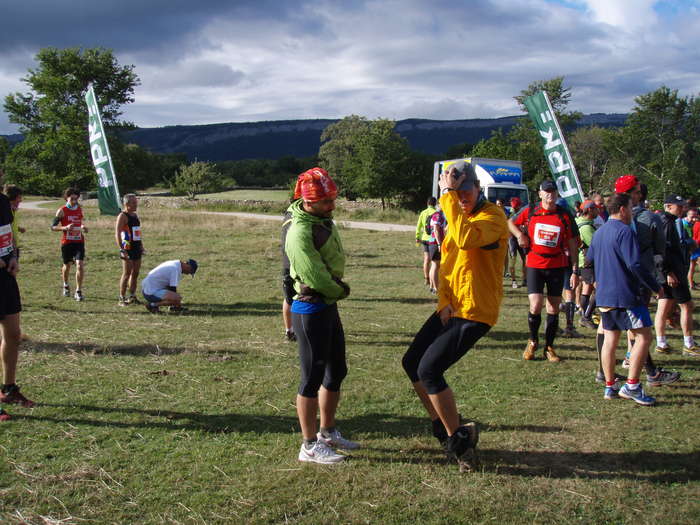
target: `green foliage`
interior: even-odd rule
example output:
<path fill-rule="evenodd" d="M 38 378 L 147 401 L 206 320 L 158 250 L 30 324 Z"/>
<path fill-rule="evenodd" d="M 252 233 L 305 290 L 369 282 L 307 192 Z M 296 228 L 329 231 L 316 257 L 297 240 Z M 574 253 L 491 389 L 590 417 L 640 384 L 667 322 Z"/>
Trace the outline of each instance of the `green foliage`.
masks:
<path fill-rule="evenodd" d="M 357 181 L 354 176 L 355 158 L 361 138 L 369 132 L 371 123 L 367 118 L 355 115 L 350 115 L 333 124 L 326 127 L 321 136 L 321 144 L 318 155 L 320 166 L 327 170 L 334 178 L 339 188 L 340 195 L 353 199 L 359 195 L 361 189 L 355 186 Z"/>
<path fill-rule="evenodd" d="M 85 189 L 95 187 L 95 177 L 89 151 L 87 132 L 88 112 L 83 97 L 89 83 L 93 83 L 105 126 L 108 130 L 129 127 L 128 123 L 119 120 L 122 105 L 133 102 L 134 89 L 140 82 L 133 70 L 135 66 L 120 66 L 111 50 L 100 48 L 85 49 L 77 48 L 60 49 L 44 48 L 35 56 L 38 66 L 21 79 L 29 87 L 29 92 L 9 94 L 5 97 L 4 108 L 11 122 L 19 125 L 25 141 L 11 150 L 6 160 L 6 166 L 10 178 L 31 192 L 56 193 L 69 183 Z M 110 147 L 115 148 L 116 138 L 110 137 Z M 120 167 L 115 165 L 118 173 Z"/>
<path fill-rule="evenodd" d="M 464 143 L 455 144 L 447 149 L 444 155 L 444 159 L 450 159 L 466 157 L 472 155 L 472 151 L 474 147 L 474 145 L 465 141 Z"/>
<path fill-rule="evenodd" d="M 577 169 L 578 176 L 584 193 L 589 194 L 593 191 L 600 193 L 604 193 L 612 187 L 615 179 L 619 173 L 620 165 L 614 145 L 619 139 L 620 131 L 615 129 L 607 129 L 596 126 L 592 126 L 578 129 L 569 136 L 568 144 Z"/>
<path fill-rule="evenodd" d="M 220 176 L 212 164 L 204 162 L 195 162 L 188 165 L 182 165 L 177 172 L 175 177 L 171 183 L 171 190 L 174 195 L 187 195 L 188 198 L 194 200 L 197 194 L 218 191 L 221 187 Z"/>
<path fill-rule="evenodd" d="M 476 144 L 472 149 L 470 156 L 478 157 L 502 159 L 514 159 L 518 153 L 516 145 L 505 135 L 501 129 L 494 131 L 489 139 L 483 139 Z"/>
<path fill-rule="evenodd" d="M 228 187 L 238 186 L 243 187 L 287 187 L 291 181 L 296 180 L 298 174 L 318 164 L 316 156 L 300 158 L 292 157 L 283 157 L 277 160 L 267 159 L 250 159 L 234 161 L 225 161 L 215 163 L 217 169 L 221 174 L 223 186 Z"/>
<path fill-rule="evenodd" d="M 657 198 L 672 192 L 677 192 L 687 197 L 700 195 L 700 99 L 695 97 L 681 97 L 676 90 L 663 86 L 656 90 L 635 98 L 636 105 L 623 129 L 617 148 L 621 156 L 626 159 L 630 170 L 638 173 L 650 187 L 650 195 Z"/>
<path fill-rule="evenodd" d="M 380 119 L 371 122 L 366 132 L 356 138 L 355 146 L 356 152 L 346 165 L 346 177 L 351 178 L 351 185 L 359 195 L 365 198 L 380 198 L 384 209 L 387 200 L 394 198 L 404 190 L 406 181 L 405 167 L 409 158 L 410 149 L 406 140 L 394 131 L 395 121 Z"/>

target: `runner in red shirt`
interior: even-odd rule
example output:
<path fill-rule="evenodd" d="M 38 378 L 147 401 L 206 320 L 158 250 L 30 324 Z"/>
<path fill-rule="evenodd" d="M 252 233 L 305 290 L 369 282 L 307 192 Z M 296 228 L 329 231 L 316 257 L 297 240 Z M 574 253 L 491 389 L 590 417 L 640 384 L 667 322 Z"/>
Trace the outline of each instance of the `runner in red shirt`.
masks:
<path fill-rule="evenodd" d="M 51 230 L 61 232 L 61 250 L 63 263 L 61 272 L 63 283 L 63 296 L 70 297 L 70 289 L 68 280 L 71 262 L 76 261 L 76 289 L 74 297 L 76 301 L 82 301 L 84 297 L 82 293 L 82 285 L 84 277 L 85 245 L 85 239 L 84 235 L 88 230 L 83 221 L 83 212 L 78 202 L 80 195 L 79 189 L 73 188 L 67 188 L 64 193 L 66 204 L 58 209 L 52 225 Z"/>
<path fill-rule="evenodd" d="M 509 220 L 509 231 L 517 238 L 519 245 L 528 251 L 526 259 L 527 281 L 529 304 L 528 322 L 530 337 L 523 355 L 524 360 L 533 360 L 539 344 L 539 329 L 541 322 L 541 311 L 544 305 L 544 287 L 547 286 L 547 316 L 545 332 L 545 357 L 551 362 L 557 362 L 561 359 L 556 353 L 553 346 L 558 329 L 558 316 L 566 270 L 570 267 L 572 271 L 570 280 L 571 288 L 575 289 L 578 283 L 578 229 L 571 214 L 556 204 L 558 196 L 557 187 L 553 181 L 545 180 L 539 187 L 540 204 L 534 207 L 525 207 L 516 215 Z"/>

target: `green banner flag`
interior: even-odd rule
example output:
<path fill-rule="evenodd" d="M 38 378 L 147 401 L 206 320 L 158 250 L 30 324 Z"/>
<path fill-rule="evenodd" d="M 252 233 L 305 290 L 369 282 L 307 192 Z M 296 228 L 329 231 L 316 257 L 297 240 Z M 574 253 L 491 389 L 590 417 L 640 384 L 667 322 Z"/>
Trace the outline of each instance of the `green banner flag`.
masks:
<path fill-rule="evenodd" d="M 573 161 L 546 91 L 541 91 L 525 99 L 524 103 L 528 110 L 529 115 L 539 133 L 543 145 L 543 149 L 560 196 L 564 198 L 573 210 L 575 201 L 581 202 L 585 200 Z"/>
<path fill-rule="evenodd" d="M 98 181 L 98 201 L 101 214 L 117 216 L 121 210 L 120 196 L 115 174 L 96 98 L 92 84 L 90 84 L 85 96 L 89 117 L 89 136 L 90 150 Z"/>

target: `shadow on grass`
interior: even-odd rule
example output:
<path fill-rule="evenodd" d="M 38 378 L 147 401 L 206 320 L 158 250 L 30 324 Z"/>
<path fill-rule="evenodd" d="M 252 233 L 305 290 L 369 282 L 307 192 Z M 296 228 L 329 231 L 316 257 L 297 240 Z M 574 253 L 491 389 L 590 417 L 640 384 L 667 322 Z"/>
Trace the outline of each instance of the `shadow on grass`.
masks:
<path fill-rule="evenodd" d="M 188 317 L 207 316 L 218 317 L 241 316 L 277 316 L 281 314 L 281 305 L 262 302 L 239 302 L 230 304 L 212 303 L 193 303 L 187 302 L 185 305 L 187 310 L 180 312 L 168 312 L 167 307 L 163 307 L 160 315 L 172 316 L 176 317 L 183 316 Z M 144 309 L 143 313 L 146 315 L 153 315 L 148 312 Z"/>
<path fill-rule="evenodd" d="M 480 449 L 479 454 L 483 471 L 504 475 L 527 477 L 611 479 L 626 479 L 659 483 L 674 483 L 700 480 L 700 452 L 682 453 L 667 453 L 652 451 L 644 451 L 625 453 L 596 452 L 513 451 L 490 449 Z"/>
<path fill-rule="evenodd" d="M 167 429 L 175 431 L 186 430 L 220 433 L 234 432 L 279 433 L 298 432 L 298 419 L 293 416 L 242 414 L 210 414 L 152 409 L 142 409 L 127 407 L 109 407 L 90 405 L 54 403 L 41 403 L 37 406 L 58 409 L 59 417 L 13 414 L 13 418 L 63 423 L 80 424 L 102 427 Z M 403 437 L 429 435 L 429 422 L 427 417 L 406 416 L 384 413 L 370 413 L 341 419 L 343 430 L 349 434 L 360 432 L 385 434 L 392 437 Z M 565 430 L 560 426 L 482 424 L 482 431 L 518 431 L 522 432 L 559 433 Z M 68 410 L 72 413 L 76 411 L 92 412 L 121 416 L 118 421 L 68 416 L 63 409 Z M 162 420 L 145 420 L 125 421 L 123 416 L 134 417 L 159 418 Z"/>
<path fill-rule="evenodd" d="M 353 298 L 353 300 L 361 302 L 391 302 L 405 304 L 433 304 L 437 302 L 436 296 L 431 296 L 429 297 L 367 297 Z"/>
<path fill-rule="evenodd" d="M 175 355 L 187 352 L 190 353 L 204 353 L 214 355 L 224 354 L 229 355 L 241 354 L 240 351 L 225 349 L 213 349 L 202 352 L 188 348 L 176 347 L 166 347 L 158 345 L 104 345 L 85 343 L 67 343 L 37 342 L 32 341 L 23 343 L 22 348 L 30 352 L 41 353 L 85 353 L 93 355 L 112 355 L 110 354 L 133 356 L 170 355 Z"/>

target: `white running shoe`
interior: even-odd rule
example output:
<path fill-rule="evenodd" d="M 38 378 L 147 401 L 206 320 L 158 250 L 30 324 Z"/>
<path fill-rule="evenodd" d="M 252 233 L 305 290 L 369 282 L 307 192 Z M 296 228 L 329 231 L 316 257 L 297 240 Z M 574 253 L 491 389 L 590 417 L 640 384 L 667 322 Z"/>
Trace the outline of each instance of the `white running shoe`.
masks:
<path fill-rule="evenodd" d="M 354 450 L 360 448 L 360 444 L 356 442 L 351 441 L 342 437 L 341 433 L 337 430 L 334 430 L 329 437 L 324 437 L 321 433 L 317 433 L 317 440 L 324 443 L 329 446 L 346 450 Z"/>
<path fill-rule="evenodd" d="M 312 462 L 322 464 L 333 464 L 341 462 L 346 458 L 346 456 L 339 454 L 329 447 L 326 443 L 319 440 L 314 445 L 312 448 L 308 449 L 302 443 L 299 454 L 298 459 L 303 462 Z"/>
<path fill-rule="evenodd" d="M 81 291 L 82 290 L 76 290 L 75 294 L 74 295 L 74 299 L 79 302 L 84 300 L 84 297 Z"/>

